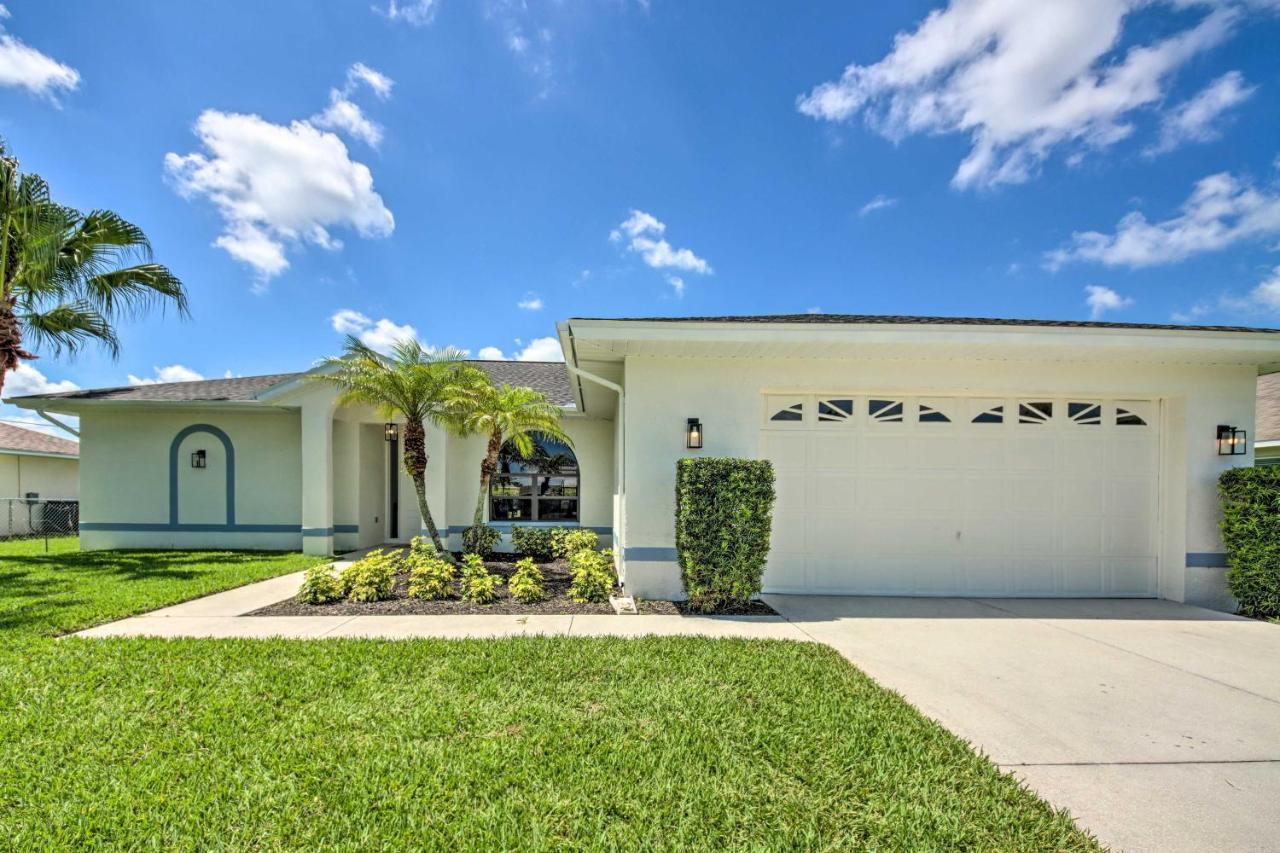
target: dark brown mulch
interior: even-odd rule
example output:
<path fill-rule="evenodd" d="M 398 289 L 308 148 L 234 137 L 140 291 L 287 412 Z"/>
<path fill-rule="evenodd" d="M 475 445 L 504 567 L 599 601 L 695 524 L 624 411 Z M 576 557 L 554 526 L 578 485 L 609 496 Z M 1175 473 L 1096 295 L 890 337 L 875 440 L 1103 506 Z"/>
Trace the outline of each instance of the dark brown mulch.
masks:
<path fill-rule="evenodd" d="M 515 560 L 498 559 L 485 561 L 489 571 L 502 577 L 498 600 L 487 606 L 457 599 L 428 601 L 407 597 L 408 574 L 398 574 L 390 599 L 376 602 L 352 602 L 344 601 L 323 605 L 304 604 L 292 598 L 251 612 L 247 616 L 389 615 L 542 614 L 553 615 L 610 614 L 614 612 L 610 603 L 582 603 L 574 601 L 568 594 L 571 578 L 566 560 L 558 560 L 538 564 L 543 573 L 545 600 L 532 604 L 519 603 L 512 598 L 507 584 L 515 569 Z M 695 615 L 683 602 L 641 600 L 636 603 L 640 614 Z M 775 611 L 762 602 L 754 600 L 747 609 L 721 611 L 713 615 L 776 615 Z"/>
<path fill-rule="evenodd" d="M 673 605 L 677 612 L 686 615 L 719 615 L 770 616 L 779 615 L 776 611 L 763 601 L 759 600 L 752 600 L 746 607 L 728 607 L 707 613 L 690 608 L 687 602 L 665 602 Z"/>

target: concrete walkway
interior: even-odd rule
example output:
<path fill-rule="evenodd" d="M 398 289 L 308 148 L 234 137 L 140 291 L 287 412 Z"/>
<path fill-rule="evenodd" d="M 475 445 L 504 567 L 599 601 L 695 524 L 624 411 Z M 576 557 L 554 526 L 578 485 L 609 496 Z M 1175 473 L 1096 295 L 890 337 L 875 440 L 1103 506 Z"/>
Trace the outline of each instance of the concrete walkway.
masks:
<path fill-rule="evenodd" d="M 710 617 L 670 615 L 419 615 L 251 616 L 243 615 L 294 596 L 299 588 L 305 573 L 297 572 L 81 631 L 80 637 L 153 636 L 157 637 L 252 638 L 275 637 L 310 639 L 327 637 L 400 638 L 487 638 L 536 634 L 587 636 L 687 635 L 779 639 L 811 641 L 803 631 L 779 616 Z"/>
<path fill-rule="evenodd" d="M 1164 601 L 1144 600 L 966 600 L 765 596 L 769 604 L 815 640 L 831 645 L 859 668 L 968 741 L 1056 806 L 1063 807 L 1105 843 L 1122 850 L 1280 850 L 1280 626 Z"/>

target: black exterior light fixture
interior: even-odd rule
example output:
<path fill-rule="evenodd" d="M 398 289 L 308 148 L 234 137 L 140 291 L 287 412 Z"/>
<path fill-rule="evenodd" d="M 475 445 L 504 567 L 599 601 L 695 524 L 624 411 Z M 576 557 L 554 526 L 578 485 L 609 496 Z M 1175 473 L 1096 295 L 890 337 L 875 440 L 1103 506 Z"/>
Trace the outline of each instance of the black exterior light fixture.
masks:
<path fill-rule="evenodd" d="M 1247 453 L 1247 434 L 1245 430 L 1227 425 L 1217 425 L 1218 455 L 1226 456 L 1243 455 Z"/>
<path fill-rule="evenodd" d="M 207 457 L 205 449 L 200 449 L 195 451 L 191 455 L 191 467 L 195 469 L 203 469 L 207 468 Z"/>
<path fill-rule="evenodd" d="M 398 437 L 398 428 L 396 424 L 392 422 L 388 422 L 384 424 L 384 439 L 388 442 L 395 441 Z"/>
<path fill-rule="evenodd" d="M 686 426 L 686 447 L 689 449 L 701 449 L 703 446 L 703 428 L 699 418 L 688 418 Z"/>

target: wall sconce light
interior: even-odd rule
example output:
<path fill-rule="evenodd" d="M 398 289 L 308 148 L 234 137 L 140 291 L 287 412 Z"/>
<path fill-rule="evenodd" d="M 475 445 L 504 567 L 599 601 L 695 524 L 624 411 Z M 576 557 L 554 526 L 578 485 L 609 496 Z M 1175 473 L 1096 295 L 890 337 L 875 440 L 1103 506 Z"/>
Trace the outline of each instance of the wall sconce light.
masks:
<path fill-rule="evenodd" d="M 689 449 L 701 449 L 703 446 L 703 428 L 699 418 L 688 418 L 686 428 L 686 447 Z"/>
<path fill-rule="evenodd" d="M 388 442 L 395 441 L 398 437 L 398 428 L 396 424 L 392 422 L 387 422 L 384 426 L 384 439 Z"/>
<path fill-rule="evenodd" d="M 202 449 L 194 451 L 191 455 L 191 467 L 197 469 L 203 469 L 207 468 L 207 460 L 206 451 Z"/>
<path fill-rule="evenodd" d="M 1247 454 L 1247 435 L 1245 430 L 1227 425 L 1218 425 L 1217 430 L 1218 455 L 1229 456 Z"/>

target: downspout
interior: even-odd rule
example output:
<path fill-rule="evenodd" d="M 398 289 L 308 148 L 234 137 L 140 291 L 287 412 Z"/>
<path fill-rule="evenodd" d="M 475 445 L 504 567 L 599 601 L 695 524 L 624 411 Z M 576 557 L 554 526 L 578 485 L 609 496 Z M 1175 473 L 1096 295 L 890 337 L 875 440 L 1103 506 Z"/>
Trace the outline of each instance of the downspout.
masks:
<path fill-rule="evenodd" d="M 37 413 L 44 419 L 55 426 L 79 438 L 80 434 L 78 430 L 50 415 L 44 409 L 36 409 Z"/>

